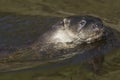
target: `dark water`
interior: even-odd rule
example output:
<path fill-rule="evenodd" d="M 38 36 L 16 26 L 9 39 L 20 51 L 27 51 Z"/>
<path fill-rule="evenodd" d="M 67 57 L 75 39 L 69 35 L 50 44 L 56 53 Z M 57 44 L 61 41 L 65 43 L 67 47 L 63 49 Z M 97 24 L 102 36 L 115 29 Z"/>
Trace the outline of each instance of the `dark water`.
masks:
<path fill-rule="evenodd" d="M 77 79 L 86 80 L 118 80 L 120 79 L 119 74 L 120 76 L 120 45 L 119 41 L 120 21 L 120 9 L 119 5 L 120 1 L 118 0 L 115 1 L 111 0 L 90 0 L 92 1 L 86 0 L 74 0 L 76 1 L 70 0 L 61 0 L 57 1 L 49 0 L 44 0 L 37 1 L 27 0 L 23 1 L 19 0 L 8 0 L 10 1 L 5 0 L 1 0 L 0 3 L 0 73 L 1 71 L 0 80 L 57 80 L 79 80 Z M 83 53 L 85 54 L 80 54 L 76 55 L 69 59 L 63 61 L 55 62 L 49 62 L 44 64 L 38 60 L 37 53 L 32 52 L 28 47 L 38 39 L 40 35 L 49 30 L 50 27 L 59 20 L 59 18 L 63 17 L 64 16 L 69 16 L 72 15 L 91 15 L 98 16 L 103 20 L 104 24 L 111 27 L 113 29 L 111 29 L 115 34 L 115 36 L 108 35 L 113 39 L 109 39 L 109 41 L 103 41 L 91 45 L 83 46 L 83 49 L 87 49 L 82 52 Z"/>

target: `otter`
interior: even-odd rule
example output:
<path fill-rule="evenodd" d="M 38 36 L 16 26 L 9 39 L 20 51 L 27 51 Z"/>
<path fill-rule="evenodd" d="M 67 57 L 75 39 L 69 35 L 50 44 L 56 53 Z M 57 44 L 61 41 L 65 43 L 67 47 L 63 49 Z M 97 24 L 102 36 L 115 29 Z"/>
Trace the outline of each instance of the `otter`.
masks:
<path fill-rule="evenodd" d="M 102 20 L 96 17 L 90 16 L 70 16 L 72 17 L 67 17 L 62 19 L 52 26 L 50 30 L 41 36 L 36 43 L 32 45 L 32 49 L 36 51 L 36 53 L 40 53 L 40 55 L 46 55 L 46 54 L 53 57 L 54 55 L 55 57 L 62 56 L 70 56 L 74 54 L 74 55 L 78 53 L 72 53 L 77 49 L 75 49 L 77 45 L 81 46 L 81 44 L 86 43 L 88 44 L 93 43 L 100 40 L 106 35 L 105 32 L 105 26 L 103 24 Z M 82 49 L 81 47 L 80 49 Z"/>
<path fill-rule="evenodd" d="M 36 65 L 45 64 L 49 62 L 58 62 L 59 66 L 63 63 L 66 65 L 69 64 L 77 64 L 82 62 L 87 61 L 88 65 L 90 65 L 89 67 L 95 71 L 95 72 L 99 72 L 102 64 L 104 61 L 104 55 L 111 53 L 110 51 L 115 50 L 113 51 L 118 50 L 119 52 L 120 44 L 120 32 L 115 29 L 105 25 L 103 23 L 98 17 L 90 16 L 74 16 L 66 17 L 57 21 L 59 19 L 57 18 L 48 19 L 48 18 L 43 21 L 44 23 L 42 26 L 38 25 L 40 24 L 35 22 L 39 21 L 38 22 L 42 19 L 33 19 L 33 17 L 23 16 L 21 18 L 17 18 L 17 16 L 16 16 L 11 17 L 15 23 L 11 23 L 11 27 L 12 26 L 16 26 L 17 23 L 17 27 L 22 22 L 22 26 L 26 26 L 26 22 L 30 21 L 29 24 L 30 25 L 34 26 L 32 25 L 38 24 L 37 26 L 40 26 L 40 27 L 39 34 L 40 34 L 38 40 L 36 37 L 34 40 L 30 45 L 17 48 L 14 49 L 10 46 L 15 45 L 12 43 L 14 40 L 16 44 L 17 43 L 21 42 L 21 40 L 23 39 L 18 40 L 20 35 L 21 37 L 24 36 L 19 34 L 18 38 L 14 37 L 15 38 L 9 37 L 12 41 L 9 41 L 8 37 L 4 38 L 5 34 L 0 34 L 3 36 L 3 40 L 1 36 L 1 43 L 6 44 L 7 44 L 7 49 L 5 45 L 5 49 L 1 47 L 1 63 L 0 72 L 14 71 L 19 69 L 30 68 L 34 67 Z M 1 22 L 5 22 L 0 24 L 5 26 L 9 24 L 9 19 L 6 23 L 6 20 L 7 18 Z M 9 30 L 16 30 L 12 32 L 18 32 L 18 27 L 14 28 L 14 27 Z M 11 51 L 11 53 L 6 55 L 6 51 Z M 49 26 L 48 23 L 52 24 L 53 22 L 53 26 Z M 10 43 L 8 43 L 4 42 L 5 38 L 8 42 Z M 3 32 L 8 30 L 6 27 Z M 26 36 L 27 40 L 31 39 Z M 25 27 L 25 34 L 27 29 Z M 25 17 L 26 21 L 23 21 Z M 30 20 L 28 19 L 32 19 L 32 21 Z M 56 67 L 52 64 L 54 67 L 52 68 Z M 5 52 L 5 54 L 2 53 Z M 46 27 L 43 26 L 45 25 Z M 10 50 L 13 49 L 12 51 Z M 11 18 L 10 21 L 11 22 Z"/>
<path fill-rule="evenodd" d="M 64 20 L 58 22 L 57 24 L 53 25 L 53 27 L 51 28 L 55 29 L 56 32 L 55 33 L 54 37 L 52 37 L 53 39 L 52 39 L 54 42 L 54 39 L 58 40 L 57 42 L 69 42 L 78 43 L 76 44 L 81 43 L 91 43 L 97 40 L 100 40 L 105 34 L 104 35 L 105 30 L 105 26 L 103 24 L 102 20 L 96 17 L 88 16 L 75 16 L 73 17 L 67 17 L 63 19 Z"/>

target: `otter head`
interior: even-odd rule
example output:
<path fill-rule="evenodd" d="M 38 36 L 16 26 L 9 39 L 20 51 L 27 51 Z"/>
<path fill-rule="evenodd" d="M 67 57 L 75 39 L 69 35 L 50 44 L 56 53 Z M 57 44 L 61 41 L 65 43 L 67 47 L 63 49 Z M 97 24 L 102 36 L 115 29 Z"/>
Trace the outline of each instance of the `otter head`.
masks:
<path fill-rule="evenodd" d="M 67 17 L 65 18 L 61 21 L 56 24 L 58 25 L 55 25 L 55 28 L 57 28 L 57 33 L 56 31 L 55 36 L 54 38 L 60 39 L 59 41 L 65 42 L 69 41 L 67 42 L 75 42 L 79 43 L 83 42 L 90 43 L 95 41 L 96 40 L 100 40 L 104 34 L 104 29 L 105 31 L 102 21 L 98 18 L 90 16 L 74 16 L 72 17 Z"/>

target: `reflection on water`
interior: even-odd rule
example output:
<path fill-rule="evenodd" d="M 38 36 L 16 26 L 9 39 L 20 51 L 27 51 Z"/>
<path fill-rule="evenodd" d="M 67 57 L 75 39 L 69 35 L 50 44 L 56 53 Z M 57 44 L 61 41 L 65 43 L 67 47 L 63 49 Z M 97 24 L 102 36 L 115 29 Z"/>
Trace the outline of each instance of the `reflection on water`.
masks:
<path fill-rule="evenodd" d="M 32 71 L 35 72 L 48 69 L 52 69 L 56 68 L 58 69 L 61 67 L 65 66 L 78 65 L 85 64 L 86 70 L 89 69 L 98 74 L 102 72 L 102 69 L 104 72 L 104 63 L 106 63 L 106 57 L 113 52 L 114 54 L 114 56 L 112 55 L 114 59 L 117 59 L 116 64 L 118 63 L 119 65 L 120 61 L 119 54 L 120 41 L 119 43 L 120 34 L 117 30 L 113 29 L 109 29 L 115 34 L 111 34 L 107 36 L 107 39 L 97 42 L 99 43 L 88 44 L 84 44 L 79 47 L 78 45 L 76 48 L 77 49 L 72 49 L 67 52 L 77 51 L 75 52 L 78 53 L 78 54 L 69 59 L 64 60 L 57 63 L 53 63 L 46 65 L 48 66 L 40 65 L 41 66 L 37 65 L 41 62 L 38 58 L 39 58 L 39 54 L 37 53 L 32 52 L 29 48 L 28 51 L 26 48 L 36 41 L 39 37 L 41 35 L 45 32 L 48 31 L 51 26 L 52 25 L 57 22 L 57 21 L 59 18 L 46 17 L 34 16 L 23 16 L 5 15 L 0 17 L 0 48 L 1 66 L 0 68 L 1 72 L 10 71 L 12 72 L 7 72 L 5 73 L 18 72 L 16 73 L 23 72 L 24 74 L 24 70 L 26 72 Z M 36 67 L 37 68 L 28 67 L 32 65 Z M 3 62 L 9 62 L 4 64 Z M 6 59 L 6 55 L 7 57 L 9 59 Z M 2 61 L 4 60 L 9 60 L 7 61 Z M 80 71 L 82 69 L 81 67 Z M 25 48 L 26 50 L 23 49 Z M 19 51 L 22 50 L 24 51 Z M 108 59 L 109 61 L 109 56 Z M 65 70 L 67 69 L 66 67 Z M 117 66 L 119 66 L 118 64 Z M 118 69 L 120 69 L 119 67 Z M 31 74 L 33 74 L 32 72 Z M 110 59 L 111 61 L 111 58 Z M 114 70 L 114 67 L 113 68 Z M 12 70 L 14 71 L 11 71 Z M 62 75 L 62 72 L 61 73 Z"/>
<path fill-rule="evenodd" d="M 89 66 L 91 66 L 91 68 L 94 72 L 98 74 L 100 71 L 101 71 L 104 60 L 104 55 L 99 55 L 101 56 L 92 57 L 94 58 L 88 61 Z"/>

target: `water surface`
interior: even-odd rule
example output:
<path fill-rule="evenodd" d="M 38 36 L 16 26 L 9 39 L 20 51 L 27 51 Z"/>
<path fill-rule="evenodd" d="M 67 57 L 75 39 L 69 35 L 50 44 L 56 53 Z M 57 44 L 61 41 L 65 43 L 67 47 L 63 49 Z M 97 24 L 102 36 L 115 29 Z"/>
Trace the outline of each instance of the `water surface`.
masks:
<path fill-rule="evenodd" d="M 57 22 L 58 19 L 64 17 L 64 16 L 77 15 L 92 15 L 100 17 L 104 22 L 105 25 L 112 27 L 116 31 L 120 32 L 120 9 L 119 5 L 120 1 L 118 0 L 115 1 L 111 0 L 90 0 L 92 1 L 86 0 L 73 0 L 56 0 L 58 1 L 50 0 L 41 0 L 37 1 L 27 0 L 22 1 L 20 0 L 1 0 L 0 3 L 0 54 L 2 54 L 0 57 L 1 62 L 0 65 L 1 71 L 7 71 L 15 68 L 15 70 L 10 72 L 0 73 L 0 79 L 3 80 L 35 80 L 57 80 L 55 79 L 62 80 L 74 80 L 78 79 L 87 80 L 114 80 L 112 79 L 118 80 L 120 79 L 119 74 L 120 76 L 120 49 L 118 46 L 114 47 L 110 43 L 106 45 L 106 42 L 105 44 L 106 46 L 99 44 L 100 50 L 98 50 L 94 52 L 94 49 L 88 52 L 84 55 L 83 54 L 74 56 L 72 59 L 67 60 L 58 62 L 49 63 L 42 65 L 37 65 L 41 62 L 37 61 L 27 61 L 37 56 L 38 55 L 32 56 L 30 56 L 34 54 L 28 49 L 25 48 L 27 47 L 36 41 L 39 37 L 41 35 L 48 30 L 53 24 Z M 8 60 L 3 58 L 5 57 L 14 53 L 14 52 L 21 53 L 23 54 L 11 56 L 10 59 L 12 59 L 17 56 L 17 58 L 18 62 L 15 63 Z M 21 64 L 25 62 L 19 62 L 19 58 L 24 60 L 22 61 L 26 61 L 25 65 Z M 97 71 L 97 68 L 99 68 L 99 71 Z M 22 55 L 25 53 L 24 57 Z M 20 52 L 21 47 L 22 51 Z"/>

